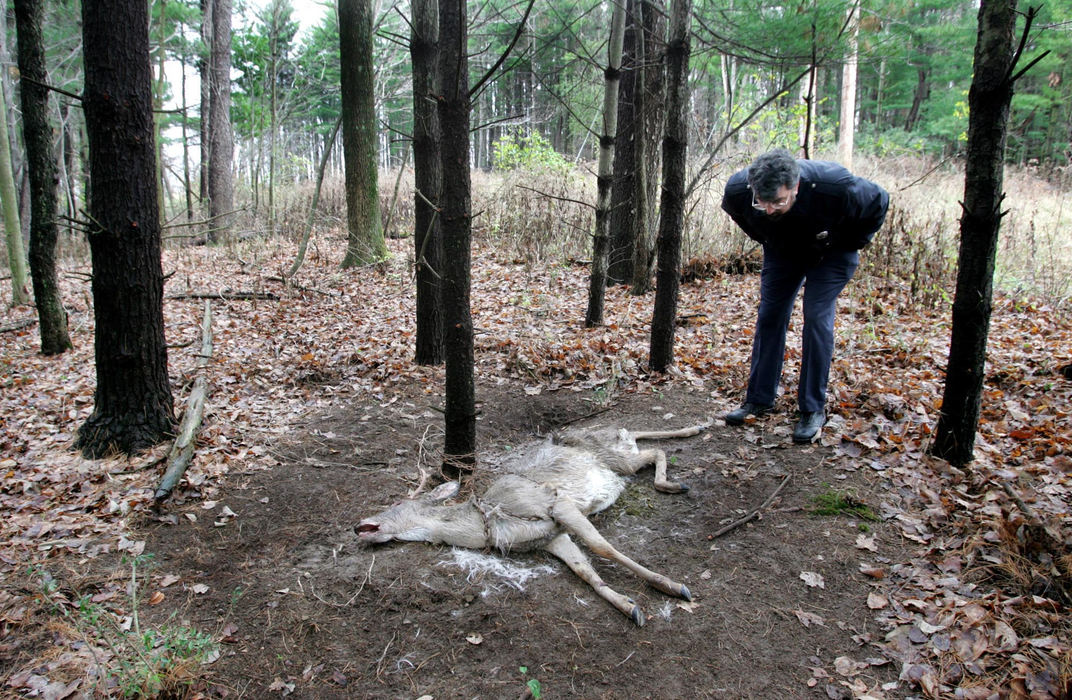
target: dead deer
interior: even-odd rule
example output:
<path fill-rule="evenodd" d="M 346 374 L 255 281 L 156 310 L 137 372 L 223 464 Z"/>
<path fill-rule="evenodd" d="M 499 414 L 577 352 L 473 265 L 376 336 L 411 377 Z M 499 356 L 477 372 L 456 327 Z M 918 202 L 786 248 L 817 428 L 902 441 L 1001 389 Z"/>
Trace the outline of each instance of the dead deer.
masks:
<path fill-rule="evenodd" d="M 687 491 L 686 485 L 666 480 L 667 459 L 662 449 L 638 449 L 637 440 L 693 437 L 708 426 L 702 425 L 673 431 L 637 432 L 613 428 L 571 431 L 516 450 L 499 466 L 485 491 L 463 502 L 447 503 L 460 489 L 458 482 L 446 482 L 424 496 L 399 502 L 380 514 L 362 520 L 355 529 L 361 543 L 372 544 L 394 540 L 417 541 L 479 549 L 493 547 L 503 552 L 541 548 L 556 556 L 601 596 L 639 626 L 646 618 L 636 602 L 606 586 L 570 535 L 575 535 L 595 554 L 623 565 L 653 587 L 669 595 L 692 600 L 688 587 L 650 570 L 618 551 L 604 538 L 586 517 L 612 505 L 625 488 L 624 478 L 651 464 L 655 467 L 654 488 L 671 494 Z"/>

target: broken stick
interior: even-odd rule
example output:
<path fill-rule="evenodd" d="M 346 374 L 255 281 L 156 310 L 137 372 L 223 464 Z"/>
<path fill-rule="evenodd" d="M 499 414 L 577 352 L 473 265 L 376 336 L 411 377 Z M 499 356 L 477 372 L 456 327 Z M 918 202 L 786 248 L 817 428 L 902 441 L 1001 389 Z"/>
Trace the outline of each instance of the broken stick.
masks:
<path fill-rule="evenodd" d="M 715 539 L 749 522 L 757 517 L 764 510 L 770 506 L 786 484 L 790 478 L 790 474 L 786 474 L 778 486 L 762 504 L 743 517 L 723 527 L 713 534 L 709 539 Z"/>
<path fill-rule="evenodd" d="M 212 316 L 210 302 L 206 299 L 202 328 L 202 344 L 196 367 L 199 373 L 195 380 L 188 400 L 181 427 L 169 453 L 167 461 L 168 465 L 154 496 L 155 503 L 159 504 L 168 498 L 192 461 L 194 451 L 196 434 L 202 422 L 207 392 L 206 368 L 211 357 L 213 348 L 212 326 Z"/>

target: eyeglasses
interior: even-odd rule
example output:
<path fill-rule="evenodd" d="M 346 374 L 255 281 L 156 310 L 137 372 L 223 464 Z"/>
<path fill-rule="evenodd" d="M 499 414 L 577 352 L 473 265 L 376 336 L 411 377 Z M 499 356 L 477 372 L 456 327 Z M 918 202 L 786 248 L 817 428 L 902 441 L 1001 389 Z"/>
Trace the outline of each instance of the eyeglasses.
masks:
<path fill-rule="evenodd" d="M 766 212 L 770 208 L 781 209 L 787 206 L 792 198 L 792 193 L 779 200 L 767 201 L 760 201 L 753 190 L 752 207 L 757 210 Z"/>

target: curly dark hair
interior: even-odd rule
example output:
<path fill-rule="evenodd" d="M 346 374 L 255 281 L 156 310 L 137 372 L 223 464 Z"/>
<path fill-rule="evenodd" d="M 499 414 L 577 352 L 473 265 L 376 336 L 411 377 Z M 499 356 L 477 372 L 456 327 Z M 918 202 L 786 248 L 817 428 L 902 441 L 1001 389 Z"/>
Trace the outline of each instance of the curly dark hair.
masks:
<path fill-rule="evenodd" d="M 757 157 L 748 169 L 748 182 L 758 200 L 765 201 L 771 201 L 777 198 L 778 189 L 782 186 L 792 188 L 799 182 L 800 170 L 796 160 L 785 148 L 778 148 L 765 153 Z"/>

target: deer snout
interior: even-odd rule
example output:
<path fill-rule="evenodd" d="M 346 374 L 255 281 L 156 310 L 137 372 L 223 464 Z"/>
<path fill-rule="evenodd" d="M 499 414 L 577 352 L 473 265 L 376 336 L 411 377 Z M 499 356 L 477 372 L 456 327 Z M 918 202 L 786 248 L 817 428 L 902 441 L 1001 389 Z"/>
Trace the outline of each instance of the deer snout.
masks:
<path fill-rule="evenodd" d="M 359 539 L 359 542 L 363 544 L 377 544 L 389 541 L 393 537 L 389 534 L 381 531 L 380 526 L 377 522 L 367 519 L 360 522 L 354 529 Z"/>

